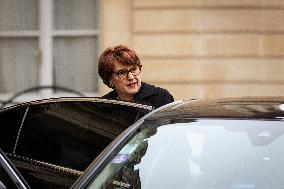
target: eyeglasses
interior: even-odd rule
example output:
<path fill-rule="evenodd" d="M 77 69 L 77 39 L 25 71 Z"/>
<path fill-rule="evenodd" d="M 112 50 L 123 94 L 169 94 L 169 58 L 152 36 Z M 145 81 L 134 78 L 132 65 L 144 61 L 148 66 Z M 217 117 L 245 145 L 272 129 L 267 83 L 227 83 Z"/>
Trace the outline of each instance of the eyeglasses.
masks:
<path fill-rule="evenodd" d="M 117 72 L 113 74 L 115 74 L 121 79 L 126 79 L 128 76 L 130 71 L 132 75 L 135 76 L 139 75 L 140 74 L 142 65 L 138 65 L 140 66 L 134 66 L 131 68 L 129 69 L 131 70 L 122 69 L 124 70 L 120 70 Z"/>

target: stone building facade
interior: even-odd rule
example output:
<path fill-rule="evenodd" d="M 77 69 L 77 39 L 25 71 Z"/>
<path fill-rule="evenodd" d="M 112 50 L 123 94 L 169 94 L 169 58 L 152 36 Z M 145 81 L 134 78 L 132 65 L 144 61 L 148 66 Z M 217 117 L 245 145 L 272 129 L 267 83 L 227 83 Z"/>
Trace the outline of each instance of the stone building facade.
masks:
<path fill-rule="evenodd" d="M 125 44 L 135 49 L 141 58 L 143 65 L 143 80 L 152 84 L 166 88 L 174 95 L 175 99 L 192 98 L 212 98 L 236 96 L 272 96 L 284 94 L 284 1 L 280 0 L 154 0 L 107 0 L 101 2 L 101 27 L 100 50 L 118 44 Z M 109 90 L 101 83 L 100 88 L 101 95 Z"/>

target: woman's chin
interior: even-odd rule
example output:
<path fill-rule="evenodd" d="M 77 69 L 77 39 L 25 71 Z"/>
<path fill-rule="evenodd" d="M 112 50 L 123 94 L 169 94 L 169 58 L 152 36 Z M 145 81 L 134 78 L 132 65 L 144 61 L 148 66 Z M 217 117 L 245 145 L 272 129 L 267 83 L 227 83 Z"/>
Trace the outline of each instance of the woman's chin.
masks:
<path fill-rule="evenodd" d="M 138 89 L 137 85 L 134 87 L 128 87 L 127 90 L 126 90 L 129 95 L 134 95 L 139 91 L 139 87 Z"/>

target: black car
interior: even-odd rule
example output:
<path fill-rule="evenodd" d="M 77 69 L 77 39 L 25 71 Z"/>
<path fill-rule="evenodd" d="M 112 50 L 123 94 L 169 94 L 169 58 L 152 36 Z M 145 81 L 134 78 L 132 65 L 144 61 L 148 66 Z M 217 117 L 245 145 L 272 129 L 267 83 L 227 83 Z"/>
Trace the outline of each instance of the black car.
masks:
<path fill-rule="evenodd" d="M 139 119 L 150 111 L 152 107 L 139 104 L 94 98 L 55 98 L 53 99 L 41 100 L 8 107 L 0 110 L 0 147 L 1 151 L 0 188 L 60 188 L 69 188 L 91 163 L 103 150 L 107 146 L 122 132 Z"/>
<path fill-rule="evenodd" d="M 166 105 L 148 114 L 126 130 L 107 147 L 95 160 L 75 183 L 72 188 L 108 189 L 112 188 L 129 189 L 163 189 L 167 188 L 184 189 L 282 189 L 284 185 L 284 97 L 256 98 L 232 98 L 217 100 L 185 100 Z"/>

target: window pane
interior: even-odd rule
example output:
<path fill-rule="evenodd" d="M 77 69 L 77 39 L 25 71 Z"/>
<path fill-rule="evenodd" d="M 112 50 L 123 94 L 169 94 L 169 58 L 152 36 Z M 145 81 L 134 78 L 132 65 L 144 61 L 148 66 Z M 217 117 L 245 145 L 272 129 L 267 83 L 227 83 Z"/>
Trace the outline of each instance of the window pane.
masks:
<path fill-rule="evenodd" d="M 54 28 L 57 29 L 96 29 L 98 25 L 98 20 L 97 16 L 98 10 L 98 2 L 95 0 L 79 0 L 81 1 L 75 0 L 55 0 L 54 3 Z"/>
<path fill-rule="evenodd" d="M 37 47 L 37 40 L 29 38 L 30 39 L 7 38 L 9 39 L 0 39 L 0 93 L 14 93 L 28 88 L 33 87 L 38 85 L 38 68 L 36 63 Z"/>
<path fill-rule="evenodd" d="M 135 122 L 140 112 L 137 108 L 108 103 L 90 102 L 86 101 L 78 102 L 66 102 L 48 103 L 32 106 L 30 106 L 28 113 L 25 119 L 18 144 L 14 154 L 54 164 L 79 170 L 84 170 L 104 148 L 122 132 L 128 127 Z M 6 123 L 6 119 L 3 115 L 1 122 L 4 122 L 3 126 L 10 126 L 12 123 Z M 5 146 L 1 142 L 0 146 Z"/>
<path fill-rule="evenodd" d="M 0 3 L 0 30 L 3 31 L 27 30 L 36 30 L 38 27 L 38 10 L 37 12 L 38 4 L 38 0 L 1 0 Z"/>
<path fill-rule="evenodd" d="M 15 146 L 16 138 L 17 135 L 19 131 L 19 129 L 21 125 L 22 120 L 23 120 L 26 109 L 25 107 L 19 107 L 14 109 L 6 111 L 0 113 L 0 123 L 1 121 L 0 133 L 1 137 L 0 138 L 0 148 L 7 153 L 8 153 L 12 154 Z"/>
<path fill-rule="evenodd" d="M 54 65 L 55 75 L 55 84 L 62 87 L 65 87 L 82 92 L 93 92 L 97 91 L 97 68 L 96 64 L 97 60 L 97 39 L 90 37 L 81 37 L 77 38 L 56 38 L 54 45 L 54 59 L 55 67 Z"/>

